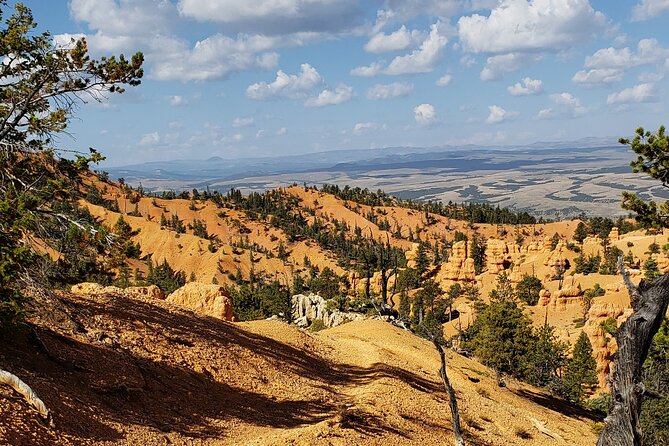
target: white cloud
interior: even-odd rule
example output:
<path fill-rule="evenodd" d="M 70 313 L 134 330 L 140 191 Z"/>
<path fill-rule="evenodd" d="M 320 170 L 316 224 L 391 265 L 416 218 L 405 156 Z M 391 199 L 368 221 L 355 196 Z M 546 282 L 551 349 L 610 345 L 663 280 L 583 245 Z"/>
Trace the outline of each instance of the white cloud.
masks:
<path fill-rule="evenodd" d="M 603 31 L 607 25 L 605 16 L 591 7 L 588 0 L 503 0 L 490 13 L 488 17 L 477 14 L 461 17 L 458 22 L 458 31 L 461 43 L 465 51 L 477 53 L 498 53 L 548 51 L 555 52 L 583 42 Z"/>
<path fill-rule="evenodd" d="M 577 84 L 587 87 L 592 87 L 617 82 L 622 80 L 624 71 L 616 68 L 600 68 L 602 69 L 581 70 L 574 74 L 572 81 Z"/>
<path fill-rule="evenodd" d="M 417 105 L 414 109 L 414 115 L 415 121 L 419 124 L 423 125 L 427 125 L 434 122 L 436 118 L 436 114 L 435 109 L 433 105 L 426 103 Z"/>
<path fill-rule="evenodd" d="M 648 102 L 653 102 L 657 100 L 653 83 L 643 83 L 608 95 L 606 103 L 610 105 L 617 104 L 641 103 Z"/>
<path fill-rule="evenodd" d="M 432 71 L 440 60 L 442 51 L 448 41 L 447 37 L 439 32 L 440 22 L 432 25 L 428 37 L 421 43 L 420 47 L 409 54 L 394 58 L 384 71 L 385 74 L 394 75 L 424 73 Z"/>
<path fill-rule="evenodd" d="M 169 96 L 169 104 L 174 107 L 176 107 L 183 106 L 187 104 L 187 100 L 182 96 L 179 95 Z"/>
<path fill-rule="evenodd" d="M 381 73 L 384 65 L 378 62 L 374 62 L 369 65 L 357 67 L 351 70 L 350 74 L 354 76 L 365 77 L 373 77 Z"/>
<path fill-rule="evenodd" d="M 380 32 L 373 35 L 364 47 L 365 51 L 372 53 L 380 53 L 396 51 L 407 49 L 411 46 L 416 44 L 424 38 L 423 33 L 417 30 L 413 30 L 409 31 L 403 24 L 397 31 L 387 34 Z"/>
<path fill-rule="evenodd" d="M 556 104 L 561 105 L 570 109 L 572 115 L 575 117 L 583 115 L 586 111 L 586 109 L 581 103 L 579 99 L 575 97 L 570 93 L 566 92 L 554 94 L 550 94 L 550 99 Z"/>
<path fill-rule="evenodd" d="M 661 47 L 656 39 L 642 39 L 638 42 L 636 52 L 627 47 L 620 49 L 612 47 L 604 48 L 597 51 L 592 55 L 587 57 L 585 63 L 585 68 L 610 68 L 625 69 L 637 66 L 663 62 L 669 57 L 669 49 Z"/>
<path fill-rule="evenodd" d="M 535 95 L 539 94 L 543 92 L 543 84 L 541 80 L 533 79 L 526 77 L 519 82 L 511 86 L 507 87 L 507 91 L 513 96 L 520 96 Z"/>
<path fill-rule="evenodd" d="M 488 107 L 489 111 L 489 115 L 486 119 L 486 123 L 493 124 L 499 123 L 510 120 L 515 117 L 519 113 L 515 112 L 508 111 L 501 107 L 496 105 L 492 105 Z"/>
<path fill-rule="evenodd" d="M 55 47 L 65 49 L 70 49 L 74 47 L 74 43 L 79 40 L 86 37 L 86 35 L 82 33 L 73 34 L 67 33 L 58 34 L 53 36 L 53 43 Z"/>
<path fill-rule="evenodd" d="M 387 99 L 400 96 L 406 96 L 413 91 L 414 87 L 413 84 L 406 82 L 395 82 L 390 84 L 377 84 L 368 89 L 367 94 L 367 98 L 375 100 Z"/>
<path fill-rule="evenodd" d="M 571 80 L 586 87 L 592 87 L 621 81 L 626 70 L 639 66 L 664 63 L 669 57 L 669 49 L 662 47 L 656 39 L 642 39 L 638 42 L 636 50 L 632 50 L 628 47 L 620 48 L 610 47 L 600 49 L 585 59 L 584 65 L 586 70 L 577 71 Z"/>
<path fill-rule="evenodd" d="M 396 21 L 405 21 L 416 17 L 422 15 L 442 18 L 446 19 L 457 13 L 484 7 L 494 4 L 496 0 L 476 1 L 448 0 L 385 0 L 385 9 L 380 10 L 377 14 L 379 24 L 376 26 L 382 26 L 386 23 Z"/>
<path fill-rule="evenodd" d="M 641 21 L 650 19 L 664 12 L 669 11 L 669 0 L 641 0 L 641 2 L 636 5 L 633 10 L 632 19 L 634 21 Z"/>
<path fill-rule="evenodd" d="M 373 122 L 359 122 L 354 125 L 353 130 L 353 134 L 361 134 L 372 131 L 385 130 L 386 128 L 385 124 L 380 124 Z"/>
<path fill-rule="evenodd" d="M 275 132 L 276 136 L 283 136 L 287 134 L 287 129 L 284 127 L 282 127 Z"/>
<path fill-rule="evenodd" d="M 362 9 L 356 0 L 190 0 L 179 0 L 178 5 L 179 11 L 183 16 L 202 21 L 208 21 L 224 23 L 228 29 L 256 32 L 267 34 L 283 34 L 297 32 L 308 32 L 339 31 L 348 30 L 362 23 L 364 17 Z"/>
<path fill-rule="evenodd" d="M 449 85 L 452 80 L 452 75 L 450 74 L 445 74 L 436 81 L 435 84 L 440 87 L 444 87 Z"/>
<path fill-rule="evenodd" d="M 271 51 L 282 43 L 279 39 L 258 35 L 241 35 L 234 39 L 220 34 L 216 34 L 198 42 L 190 49 L 184 42 L 174 38 L 164 37 L 152 43 L 154 51 L 163 53 L 156 60 L 153 75 L 160 80 L 201 81 L 220 79 L 224 79 L 232 73 L 253 69 L 272 69 L 278 64 L 278 54 Z"/>
<path fill-rule="evenodd" d="M 296 75 L 289 75 L 280 70 L 277 73 L 276 78 L 272 83 L 261 82 L 249 85 L 246 90 L 246 95 L 250 98 L 256 100 L 265 100 L 280 97 L 295 99 L 303 98 L 312 90 L 323 83 L 323 79 L 316 69 L 307 63 L 303 63 L 300 68 L 300 73 Z"/>
<path fill-rule="evenodd" d="M 461 57 L 459 61 L 460 65 L 466 68 L 470 68 L 477 63 L 477 59 L 470 55 L 465 55 Z"/>
<path fill-rule="evenodd" d="M 329 105 L 336 105 L 350 101 L 353 96 L 353 88 L 344 84 L 340 84 L 333 90 L 329 89 L 325 89 L 320 92 L 318 96 L 307 99 L 304 104 L 308 107 L 321 107 Z"/>
<path fill-rule="evenodd" d="M 151 132 L 153 133 L 148 133 L 143 135 L 140 140 L 138 144 L 138 145 L 143 146 L 151 146 L 159 144 L 161 140 L 160 136 L 158 132 Z"/>
<path fill-rule="evenodd" d="M 239 128 L 248 127 L 254 125 L 254 118 L 252 117 L 237 117 L 233 119 L 232 123 L 232 127 L 235 128 Z"/>
<path fill-rule="evenodd" d="M 513 72 L 525 66 L 538 61 L 541 59 L 541 55 L 521 53 L 510 53 L 508 54 L 491 56 L 487 58 L 486 65 L 481 72 L 480 75 L 481 80 L 486 81 L 501 80 L 505 74 Z"/>
<path fill-rule="evenodd" d="M 176 14 L 176 10 L 173 4 L 167 1 L 137 0 L 132 2 L 111 0 L 70 0 L 69 5 L 71 16 L 77 21 L 86 22 L 89 28 L 97 32 L 87 35 L 87 41 L 92 50 L 102 52 L 130 50 L 136 49 L 139 43 L 147 40 L 157 33 L 164 33 L 168 30 L 170 22 Z"/>
<path fill-rule="evenodd" d="M 553 119 L 557 117 L 558 116 L 556 112 L 551 108 L 546 108 L 540 110 L 535 117 L 535 119 L 541 120 L 548 119 Z"/>

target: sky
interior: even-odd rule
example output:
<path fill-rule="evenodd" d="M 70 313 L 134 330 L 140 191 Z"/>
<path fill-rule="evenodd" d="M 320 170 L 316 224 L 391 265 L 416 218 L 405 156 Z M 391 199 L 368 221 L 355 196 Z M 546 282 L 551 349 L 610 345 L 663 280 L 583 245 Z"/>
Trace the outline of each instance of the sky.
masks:
<path fill-rule="evenodd" d="M 145 53 L 145 74 L 141 85 L 99 103 L 92 101 L 81 105 L 60 145 L 72 149 L 98 148 L 107 158 L 107 167 L 157 160 L 258 157 L 342 149 L 361 149 L 404 146 L 518 145 L 542 141 L 570 141 L 585 137 L 630 137 L 637 126 L 655 129 L 668 118 L 669 56 L 669 0 L 254 0 L 23 0 L 33 13 L 41 31 L 50 31 L 57 45 L 85 36 L 93 56 Z"/>

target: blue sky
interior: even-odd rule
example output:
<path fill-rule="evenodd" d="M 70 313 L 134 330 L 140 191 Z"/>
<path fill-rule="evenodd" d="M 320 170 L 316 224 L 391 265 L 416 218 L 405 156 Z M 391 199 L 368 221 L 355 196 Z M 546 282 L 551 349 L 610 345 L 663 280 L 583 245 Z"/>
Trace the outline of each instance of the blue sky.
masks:
<path fill-rule="evenodd" d="M 109 166 L 154 160 L 252 157 L 281 154 L 301 154 L 332 149 L 359 149 L 395 146 L 429 146 L 473 144 L 502 145 L 608 136 L 629 136 L 639 124 L 650 129 L 666 122 L 669 63 L 669 0 L 499 0 L 254 0 L 28 0 L 41 30 L 50 30 L 58 42 L 85 35 L 94 56 L 142 51 L 146 57 L 143 85 L 103 102 L 82 105 L 60 145 L 75 149 L 96 147 L 107 156 Z"/>

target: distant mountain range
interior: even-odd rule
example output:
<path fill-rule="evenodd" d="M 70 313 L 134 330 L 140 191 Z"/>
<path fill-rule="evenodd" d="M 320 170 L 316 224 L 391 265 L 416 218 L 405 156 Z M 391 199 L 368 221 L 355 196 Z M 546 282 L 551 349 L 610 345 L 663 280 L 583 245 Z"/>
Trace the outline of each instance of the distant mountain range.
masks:
<path fill-rule="evenodd" d="M 295 155 L 232 159 L 214 157 L 202 160 L 181 160 L 150 162 L 138 164 L 105 168 L 113 178 L 123 178 L 131 184 L 149 181 L 156 187 L 160 188 L 161 183 L 169 187 L 175 183 L 210 183 L 226 180 L 291 173 L 322 171 L 357 171 L 378 168 L 415 168 L 450 167 L 461 171 L 478 167 L 493 154 L 498 156 L 502 153 L 508 154 L 512 165 L 526 161 L 529 154 L 535 157 L 537 150 L 541 150 L 541 158 L 564 154 L 564 150 L 577 152 L 582 149 L 619 147 L 613 138 L 586 138 L 569 142 L 539 142 L 527 145 L 491 146 L 472 145 L 427 147 L 390 147 L 375 149 L 353 149 L 328 151 Z M 494 166 L 497 170 L 504 169 L 503 165 Z"/>

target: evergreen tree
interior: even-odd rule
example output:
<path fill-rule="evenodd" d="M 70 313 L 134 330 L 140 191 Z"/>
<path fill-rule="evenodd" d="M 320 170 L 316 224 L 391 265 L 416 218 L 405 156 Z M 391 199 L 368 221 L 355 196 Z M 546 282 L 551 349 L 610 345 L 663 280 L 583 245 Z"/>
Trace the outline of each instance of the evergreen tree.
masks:
<path fill-rule="evenodd" d="M 473 237 L 471 247 L 471 256 L 474 261 L 475 272 L 477 275 L 482 273 L 485 267 L 486 260 L 485 247 L 485 241 L 477 235 Z"/>
<path fill-rule="evenodd" d="M 580 221 L 577 226 L 574 235 L 574 239 L 578 242 L 582 244 L 584 240 L 588 235 L 588 233 L 586 225 L 581 221 Z"/>
<path fill-rule="evenodd" d="M 640 421 L 643 435 L 643 444 L 654 445 L 669 444 L 669 319 L 665 319 L 654 337 L 646 360 L 643 367 L 643 373 L 644 383 L 647 389 L 663 398 L 649 398 L 643 401 Z"/>
<path fill-rule="evenodd" d="M 543 286 L 541 280 L 535 276 L 531 276 L 526 274 L 516 286 L 516 290 L 515 291 L 517 298 L 524 302 L 528 305 L 533 306 L 537 304 L 539 299 L 539 294 Z"/>
<path fill-rule="evenodd" d="M 14 321 L 24 314 L 25 298 L 22 293 L 28 283 L 34 285 L 42 274 L 37 247 L 31 246 L 31 240 L 36 239 L 54 249 L 65 232 L 56 228 L 76 226 L 70 215 L 55 208 L 66 204 L 72 205 L 81 197 L 83 188 L 82 173 L 88 172 L 89 163 L 105 159 L 92 148 L 89 155 L 76 154 L 72 159 L 63 158 L 54 146 L 58 134 L 66 131 L 73 112 L 87 92 L 120 93 L 124 91 L 123 85 L 139 85 L 142 74 L 143 55 L 137 52 L 130 61 L 122 56 L 94 60 L 89 57 L 86 39 L 73 40 L 70 45 L 55 45 L 51 34 L 47 32 L 36 32 L 37 25 L 29 8 L 20 3 L 13 4 L 11 12 L 7 1 L 0 1 L 0 44 L 4 60 L 0 79 L 0 326 Z"/>
<path fill-rule="evenodd" d="M 645 278 L 649 280 L 659 276 L 660 274 L 659 268 L 656 260 L 652 258 L 648 258 L 644 263 L 643 268 Z"/>
<path fill-rule="evenodd" d="M 419 273 L 421 275 L 425 273 L 428 267 L 429 263 L 426 250 L 424 243 L 420 242 L 418 247 L 415 262 L 416 269 Z"/>
<path fill-rule="evenodd" d="M 558 372 L 566 364 L 566 355 L 568 348 L 567 344 L 558 340 L 555 334 L 555 328 L 547 324 L 536 330 L 528 348 L 527 354 L 522 358 L 523 364 L 522 378 L 531 384 L 542 387 L 548 387 L 558 379 Z"/>
<path fill-rule="evenodd" d="M 405 321 L 409 319 L 411 310 L 409 296 L 406 290 L 402 289 L 400 293 L 400 298 L 399 307 L 398 311 L 400 319 Z"/>
<path fill-rule="evenodd" d="M 586 391 L 594 389 L 598 382 L 596 371 L 596 361 L 592 354 L 593 352 L 591 342 L 585 333 L 582 331 L 573 349 L 572 357 L 569 359 L 562 381 L 562 389 L 559 393 L 564 397 L 575 402 L 582 402 Z"/>
<path fill-rule="evenodd" d="M 487 305 L 481 305 L 478 315 L 473 324 L 467 332 L 463 348 L 471 352 L 484 364 L 492 368 L 498 373 L 522 374 L 523 366 L 520 360 L 527 352 L 532 340 L 531 321 L 513 299 L 497 299 L 492 301 Z"/>

